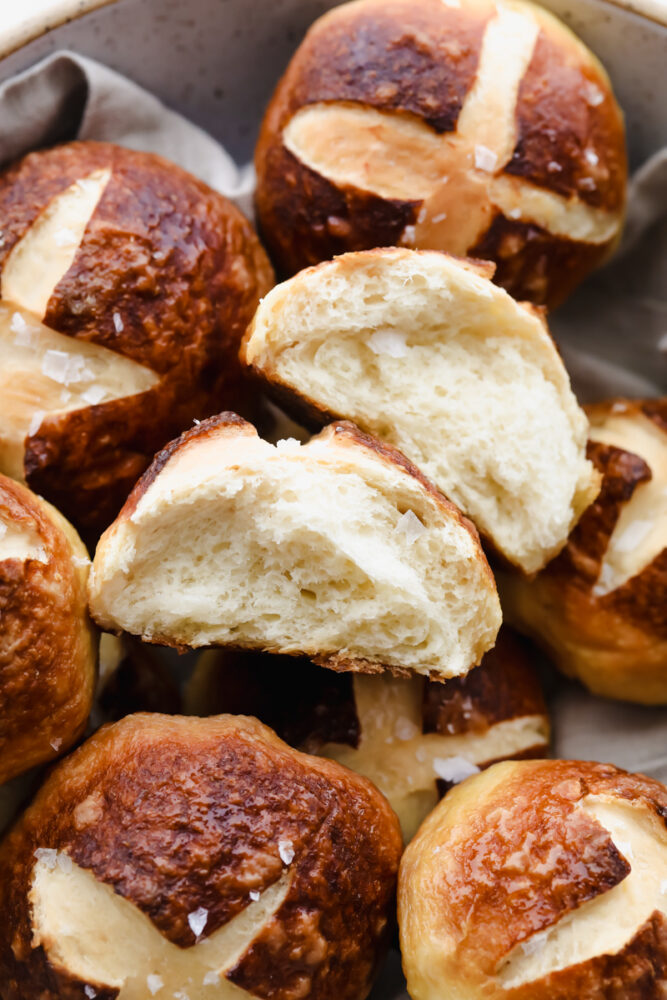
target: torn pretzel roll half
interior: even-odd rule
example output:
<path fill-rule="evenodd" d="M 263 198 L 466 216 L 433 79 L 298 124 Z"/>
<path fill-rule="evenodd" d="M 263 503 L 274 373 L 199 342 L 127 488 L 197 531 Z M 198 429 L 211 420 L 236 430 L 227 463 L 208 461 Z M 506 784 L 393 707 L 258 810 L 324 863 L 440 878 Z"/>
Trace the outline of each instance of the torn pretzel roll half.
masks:
<path fill-rule="evenodd" d="M 667 966 L 667 789 L 657 781 L 607 765 L 575 761 L 501 762 L 455 787 L 433 811 L 403 855 L 399 879 L 399 919 L 403 964 L 412 1000 L 595 1000 L 602 997 L 645 1000 L 663 995 Z"/>
<path fill-rule="evenodd" d="M 294 751 L 255 719 L 225 716 L 199 720 L 145 713 L 105 727 L 54 769 L 28 809 L 0 847 L 0 994 L 4 1000 L 148 1000 L 153 996 L 195 1000 L 252 1000 L 257 997 L 365 1000 L 391 928 L 401 839 L 397 820 L 383 796 L 366 780 L 335 763 Z"/>
<path fill-rule="evenodd" d="M 186 691 L 186 710 L 199 716 L 227 712 L 255 715 L 274 729 L 286 741 L 304 751 L 332 758 L 371 779 L 387 798 L 398 815 L 406 843 L 446 790 L 472 774 L 500 759 L 546 756 L 549 742 L 549 719 L 539 680 L 524 641 L 504 626 L 493 649 L 486 653 L 481 664 L 466 675 L 441 682 L 416 677 L 404 678 L 333 672 L 316 666 L 311 660 L 212 649 L 201 654 Z"/>
<path fill-rule="evenodd" d="M 353 420 L 365 431 L 400 449 L 475 523 L 481 533 L 505 559 L 528 573 L 539 569 L 564 546 L 570 530 L 599 489 L 599 478 L 585 454 L 588 423 L 572 392 L 566 371 L 540 312 L 516 302 L 491 282 L 492 265 L 435 252 L 392 248 L 348 254 L 309 269 L 273 289 L 263 300 L 243 341 L 241 357 L 293 414 L 316 424 L 336 418 Z"/>
<path fill-rule="evenodd" d="M 192 429 L 159 454 L 97 546 L 88 596 L 93 617 L 107 630 L 125 630 L 150 641 L 182 647 L 220 645 L 307 656 L 333 669 L 424 674 L 444 678 L 466 673 L 494 643 L 501 619 L 494 581 L 473 526 L 401 454 L 346 423 L 334 424 L 303 446 L 288 440 L 274 446 L 260 439 L 252 426 L 233 414 L 221 414 Z"/>

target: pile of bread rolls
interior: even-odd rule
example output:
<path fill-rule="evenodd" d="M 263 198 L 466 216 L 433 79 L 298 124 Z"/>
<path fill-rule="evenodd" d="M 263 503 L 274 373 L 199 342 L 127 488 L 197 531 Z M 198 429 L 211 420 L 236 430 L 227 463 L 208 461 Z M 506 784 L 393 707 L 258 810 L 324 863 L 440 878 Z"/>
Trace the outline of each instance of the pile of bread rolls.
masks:
<path fill-rule="evenodd" d="M 550 723 L 539 675 L 545 654 L 560 671 L 606 697 L 667 705 L 667 399 L 611 400 L 579 406 L 545 316 L 612 252 L 622 230 L 627 174 L 623 121 L 604 68 L 564 24 L 525 0 L 357 0 L 334 8 L 313 24 L 278 84 L 261 127 L 256 151 L 258 235 L 236 208 L 206 185 L 157 156 L 99 143 L 75 142 L 31 153 L 0 173 L 0 826 L 0 1000 L 302 1000 L 364 1000 L 397 929 L 412 1000 L 658 998 L 667 988 L 667 788 L 607 764 L 549 760 Z"/>

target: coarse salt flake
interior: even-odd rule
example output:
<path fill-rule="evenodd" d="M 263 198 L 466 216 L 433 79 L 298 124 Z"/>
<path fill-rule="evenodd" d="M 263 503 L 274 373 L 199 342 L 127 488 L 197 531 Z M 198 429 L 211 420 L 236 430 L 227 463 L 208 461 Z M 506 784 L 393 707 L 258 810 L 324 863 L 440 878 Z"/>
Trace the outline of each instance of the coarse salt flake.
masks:
<path fill-rule="evenodd" d="M 151 994 L 151 995 L 155 995 L 159 990 L 163 988 L 164 984 L 163 979 L 159 975 L 151 974 L 147 976 L 147 986 Z"/>
<path fill-rule="evenodd" d="M 393 330 L 376 330 L 368 339 L 368 345 L 375 355 L 387 355 L 393 358 L 401 358 L 407 356 L 410 349 L 407 345 L 405 335 Z"/>
<path fill-rule="evenodd" d="M 73 865 L 72 859 L 65 852 L 57 852 L 57 864 L 59 869 L 65 874 L 71 873 Z"/>
<path fill-rule="evenodd" d="M 44 411 L 36 411 L 32 416 L 28 429 L 28 436 L 32 436 L 37 433 L 41 425 L 46 414 Z"/>
<path fill-rule="evenodd" d="M 475 774 L 479 773 L 480 768 L 465 758 L 458 756 L 443 758 L 434 758 L 433 763 L 433 767 L 436 774 L 442 780 L 456 784 Z"/>
<path fill-rule="evenodd" d="M 433 216 L 432 222 L 435 224 L 438 224 L 444 221 L 447 217 L 447 213 L 442 212 Z"/>
<path fill-rule="evenodd" d="M 97 996 L 97 992 L 94 988 L 87 984 L 84 988 L 84 992 L 86 996 L 92 1000 Z"/>
<path fill-rule="evenodd" d="M 215 985 L 219 983 L 220 979 L 219 973 L 213 970 L 209 970 L 205 975 L 203 979 L 203 985 L 207 986 L 210 985 Z"/>
<path fill-rule="evenodd" d="M 597 165 L 599 162 L 599 158 L 593 149 L 587 148 L 584 153 L 584 157 L 587 162 L 588 163 L 593 166 Z"/>
<path fill-rule="evenodd" d="M 256 890 L 250 890 L 249 893 L 249 898 L 254 902 L 255 902 L 259 901 L 260 897 L 260 892 Z"/>
<path fill-rule="evenodd" d="M 487 172 L 493 172 L 497 166 L 498 158 L 496 153 L 487 147 L 482 145 L 476 145 L 474 151 L 474 162 L 475 168 Z"/>
<path fill-rule="evenodd" d="M 63 742 L 62 738 L 57 738 L 50 741 L 50 745 L 53 749 L 56 753 L 61 747 Z"/>
<path fill-rule="evenodd" d="M 405 244 L 410 245 L 414 244 L 416 235 L 416 229 L 415 225 L 406 225 L 403 231 L 401 238 L 401 243 Z"/>
<path fill-rule="evenodd" d="M 586 176 L 579 179 L 578 186 L 581 190 L 592 191 L 596 190 L 596 183 L 594 178 Z"/>
<path fill-rule="evenodd" d="M 175 991 L 173 994 L 174 1000 L 189 1000 L 188 994 L 184 991 Z"/>
<path fill-rule="evenodd" d="M 301 447 L 301 443 L 298 439 L 292 438 L 285 438 L 277 441 L 275 446 L 278 451 L 295 451 Z"/>
<path fill-rule="evenodd" d="M 198 909 L 188 914 L 188 923 L 194 935 L 198 938 L 205 928 L 208 918 L 208 910 L 200 906 Z"/>
<path fill-rule="evenodd" d="M 38 861 L 42 861 L 50 870 L 54 870 L 56 866 L 58 851 L 52 848 L 37 848 L 34 853 L 34 855 Z"/>
<path fill-rule="evenodd" d="M 121 316 L 118 312 L 113 312 L 113 319 L 114 327 L 117 333 L 121 333 L 124 329 L 124 323 Z"/>
<path fill-rule="evenodd" d="M 426 527 L 412 510 L 407 510 L 400 518 L 396 526 L 396 530 L 404 534 L 408 542 L 412 544 L 423 534 L 427 531 Z"/>
<path fill-rule="evenodd" d="M 292 841 L 288 839 L 280 839 L 278 846 L 279 854 L 282 861 L 285 865 L 290 865 L 294 858 L 295 853 Z"/>
<path fill-rule="evenodd" d="M 47 350 L 42 359 L 41 367 L 42 373 L 52 380 L 65 385 L 73 382 L 84 381 L 86 377 L 90 377 L 91 373 L 86 367 L 84 358 L 71 355 L 64 351 L 54 350 Z"/>
<path fill-rule="evenodd" d="M 583 92 L 584 99 L 590 106 L 595 107 L 600 105 L 604 101 L 605 97 L 604 92 L 597 86 L 593 83 L 589 81 L 585 86 Z"/>
<path fill-rule="evenodd" d="M 517 219 L 521 218 L 522 212 L 521 207 L 515 207 L 507 212 L 507 216 L 512 219 Z"/>
<path fill-rule="evenodd" d="M 395 724 L 394 730 L 397 738 L 402 741 L 406 741 L 415 738 L 419 733 L 419 727 L 407 717 L 400 717 Z"/>
<path fill-rule="evenodd" d="M 54 233 L 54 241 L 57 246 L 63 247 L 76 245 L 78 241 L 76 234 L 70 229 L 65 226 Z"/>
<path fill-rule="evenodd" d="M 97 405 L 106 397 L 107 393 L 106 389 L 99 385 L 93 385 L 86 389 L 81 398 L 87 403 L 91 405 Z"/>
<path fill-rule="evenodd" d="M 14 336 L 15 343 L 21 346 L 30 346 L 34 345 L 36 331 L 32 330 L 24 318 L 19 312 L 14 312 L 10 322 L 10 329 Z"/>

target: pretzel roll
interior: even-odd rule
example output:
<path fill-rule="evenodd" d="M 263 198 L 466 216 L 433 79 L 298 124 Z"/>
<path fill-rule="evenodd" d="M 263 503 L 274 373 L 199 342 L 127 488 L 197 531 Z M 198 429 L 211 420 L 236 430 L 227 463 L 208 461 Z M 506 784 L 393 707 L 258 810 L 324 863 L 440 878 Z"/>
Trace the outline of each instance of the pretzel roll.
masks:
<path fill-rule="evenodd" d="M 96 995 L 108 1000 L 148 1000 L 153 994 L 195 1000 L 262 997 L 361 1000 L 366 996 L 389 929 L 401 843 L 397 820 L 383 796 L 367 781 L 332 762 L 297 753 L 254 719 L 224 716 L 204 720 L 148 714 L 131 716 L 104 728 L 55 769 L 0 849 L 0 890 L 5 918 L 0 929 L 0 994 L 4 1000 L 79 1000 Z"/>
<path fill-rule="evenodd" d="M 494 643 L 501 622 L 494 580 L 473 526 L 400 452 L 364 434 L 351 423 L 334 423 L 302 447 L 295 439 L 272 445 L 259 437 L 254 427 L 234 414 L 226 413 L 210 418 L 181 436 L 159 454 L 97 546 L 89 590 L 91 614 L 106 631 L 124 630 L 148 641 L 179 647 L 220 646 L 306 656 L 331 669 L 377 673 L 386 669 L 404 675 L 413 672 L 443 679 L 468 672 Z"/>
<path fill-rule="evenodd" d="M 77 142 L 30 154 L 0 175 L 0 215 L 3 221 L 0 260 L 0 470 L 45 495 L 81 528 L 93 533 L 108 525 L 155 452 L 195 419 L 243 402 L 242 376 L 236 358 L 239 340 L 260 298 L 272 284 L 272 270 L 249 223 L 230 202 L 181 169 L 159 157 L 103 143 Z"/>
<path fill-rule="evenodd" d="M 76 532 L 54 508 L 20 484 L 0 474 L 0 785 L 34 766 L 51 760 L 73 744 L 83 732 L 92 702 L 96 668 L 97 640 L 87 614 L 86 585 L 91 560 Z"/>
<path fill-rule="evenodd" d="M 558 20 L 538 6 L 518 0 L 498 5 L 490 0 L 357 0 L 330 11 L 313 24 L 279 83 L 264 118 L 255 157 L 258 180 L 256 202 L 262 233 L 279 270 L 288 274 L 344 251 L 394 245 L 435 249 L 490 259 L 497 262 L 496 280 L 518 298 L 552 306 L 566 298 L 573 288 L 609 254 L 620 234 L 624 212 L 627 171 L 623 119 L 605 71 L 593 54 Z"/>
<path fill-rule="evenodd" d="M 549 740 L 549 718 L 536 673 L 522 641 L 506 627 L 501 629 L 495 647 L 486 654 L 480 665 L 464 676 L 441 683 L 417 678 L 339 674 L 316 666 L 311 661 L 257 654 L 232 654 L 222 651 L 203 652 L 188 687 L 186 702 L 189 712 L 206 715 L 219 711 L 240 712 L 258 716 L 289 743 L 305 751 L 334 759 L 371 779 L 387 798 L 398 815 L 406 843 L 446 789 L 499 759 L 545 756 Z"/>
<path fill-rule="evenodd" d="M 667 789 L 654 780 L 607 765 L 566 761 L 503 762 L 464 782 L 449 793 L 424 823 L 404 854 L 399 879 L 399 919 L 403 964 L 411 1000 L 555 1000 L 591 1000 L 604 997 L 638 1000 L 662 996 L 667 969 Z"/>
<path fill-rule="evenodd" d="M 589 456 L 603 476 L 602 492 L 580 520 L 562 553 L 531 581 L 504 571 L 497 575 L 506 619 L 539 643 L 564 673 L 579 679 L 592 691 L 603 696 L 649 704 L 667 703 L 667 397 L 650 400 L 614 400 L 589 407 L 590 431 Z"/>

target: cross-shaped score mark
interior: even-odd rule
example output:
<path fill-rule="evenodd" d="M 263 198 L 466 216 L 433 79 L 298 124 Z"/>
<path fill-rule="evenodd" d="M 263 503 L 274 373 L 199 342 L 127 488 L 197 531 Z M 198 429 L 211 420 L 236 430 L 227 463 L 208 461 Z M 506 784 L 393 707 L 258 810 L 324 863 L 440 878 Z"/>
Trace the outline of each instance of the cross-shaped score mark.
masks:
<path fill-rule="evenodd" d="M 344 103 L 313 104 L 298 111 L 283 130 L 283 144 L 297 159 L 338 186 L 350 186 L 389 199 L 423 202 L 415 226 L 406 227 L 402 239 L 404 245 L 440 248 L 465 256 L 489 228 L 496 209 L 509 218 L 533 223 L 555 235 L 594 244 L 606 243 L 617 232 L 618 215 L 591 207 L 577 198 L 567 198 L 502 172 L 512 156 L 517 141 L 516 108 L 519 85 L 530 62 L 540 27 L 530 15 L 498 4 L 496 16 L 489 22 L 484 36 L 476 80 L 460 111 L 456 132 L 439 135 L 417 116 L 382 111 Z M 597 162 L 595 150 L 589 150 L 590 162 Z"/>
<path fill-rule="evenodd" d="M 94 996 L 96 987 L 118 989 L 118 1000 L 150 1000 L 154 995 L 160 1000 L 248 1000 L 253 995 L 226 980 L 225 973 L 234 967 L 260 932 L 272 919 L 286 898 L 291 883 L 291 871 L 287 868 L 280 878 L 225 925 L 189 948 L 181 948 L 171 943 L 134 904 L 114 892 L 111 887 L 97 880 L 91 872 L 74 864 L 67 855 L 59 854 L 55 857 L 39 858 L 34 866 L 30 897 L 33 925 L 33 947 L 42 946 L 54 967 L 87 984 L 87 995 Z M 199 910 L 196 915 L 198 926 L 205 925 L 206 912 Z"/>
<path fill-rule="evenodd" d="M 496 723 L 486 731 L 447 735 L 422 732 L 423 682 L 421 678 L 396 678 L 355 675 L 353 679 L 354 696 L 361 734 L 358 748 L 336 743 L 325 744 L 318 752 L 334 759 L 369 778 L 388 796 L 401 821 L 405 839 L 410 838 L 427 814 L 438 802 L 437 778 L 457 782 L 479 770 L 477 766 L 501 757 L 508 757 L 525 749 L 545 742 L 544 723 L 541 716 L 527 716 Z"/>
<path fill-rule="evenodd" d="M 621 586 L 648 566 L 667 545 L 667 433 L 645 416 L 627 416 L 611 413 L 600 427 L 592 426 L 589 433 L 591 440 L 614 446 L 638 455 L 646 461 L 652 471 L 652 478 L 636 487 L 628 503 L 624 505 L 610 537 L 594 590 L 595 596 L 602 596 Z"/>
<path fill-rule="evenodd" d="M 72 265 L 88 224 L 111 177 L 110 170 L 99 170 L 74 183 L 51 202 L 10 252 L 0 276 L 0 350 L 3 362 L 0 372 L 0 470 L 18 479 L 24 479 L 24 450 L 26 437 L 37 433 L 45 415 L 67 412 L 147 391 L 160 380 L 153 371 L 104 347 L 52 331 L 42 322 L 53 291 Z M 115 328 L 123 327 L 119 314 Z"/>
<path fill-rule="evenodd" d="M 604 954 L 614 954 L 621 950 L 651 915 L 657 910 L 667 914 L 667 837 L 663 821 L 643 808 L 594 796 L 586 796 L 578 806 L 600 823 L 609 833 L 617 849 L 631 866 L 631 871 L 619 884 L 582 905 L 545 930 L 533 935 L 516 947 L 498 972 L 498 979 L 507 990 L 537 980 L 548 974 Z"/>

